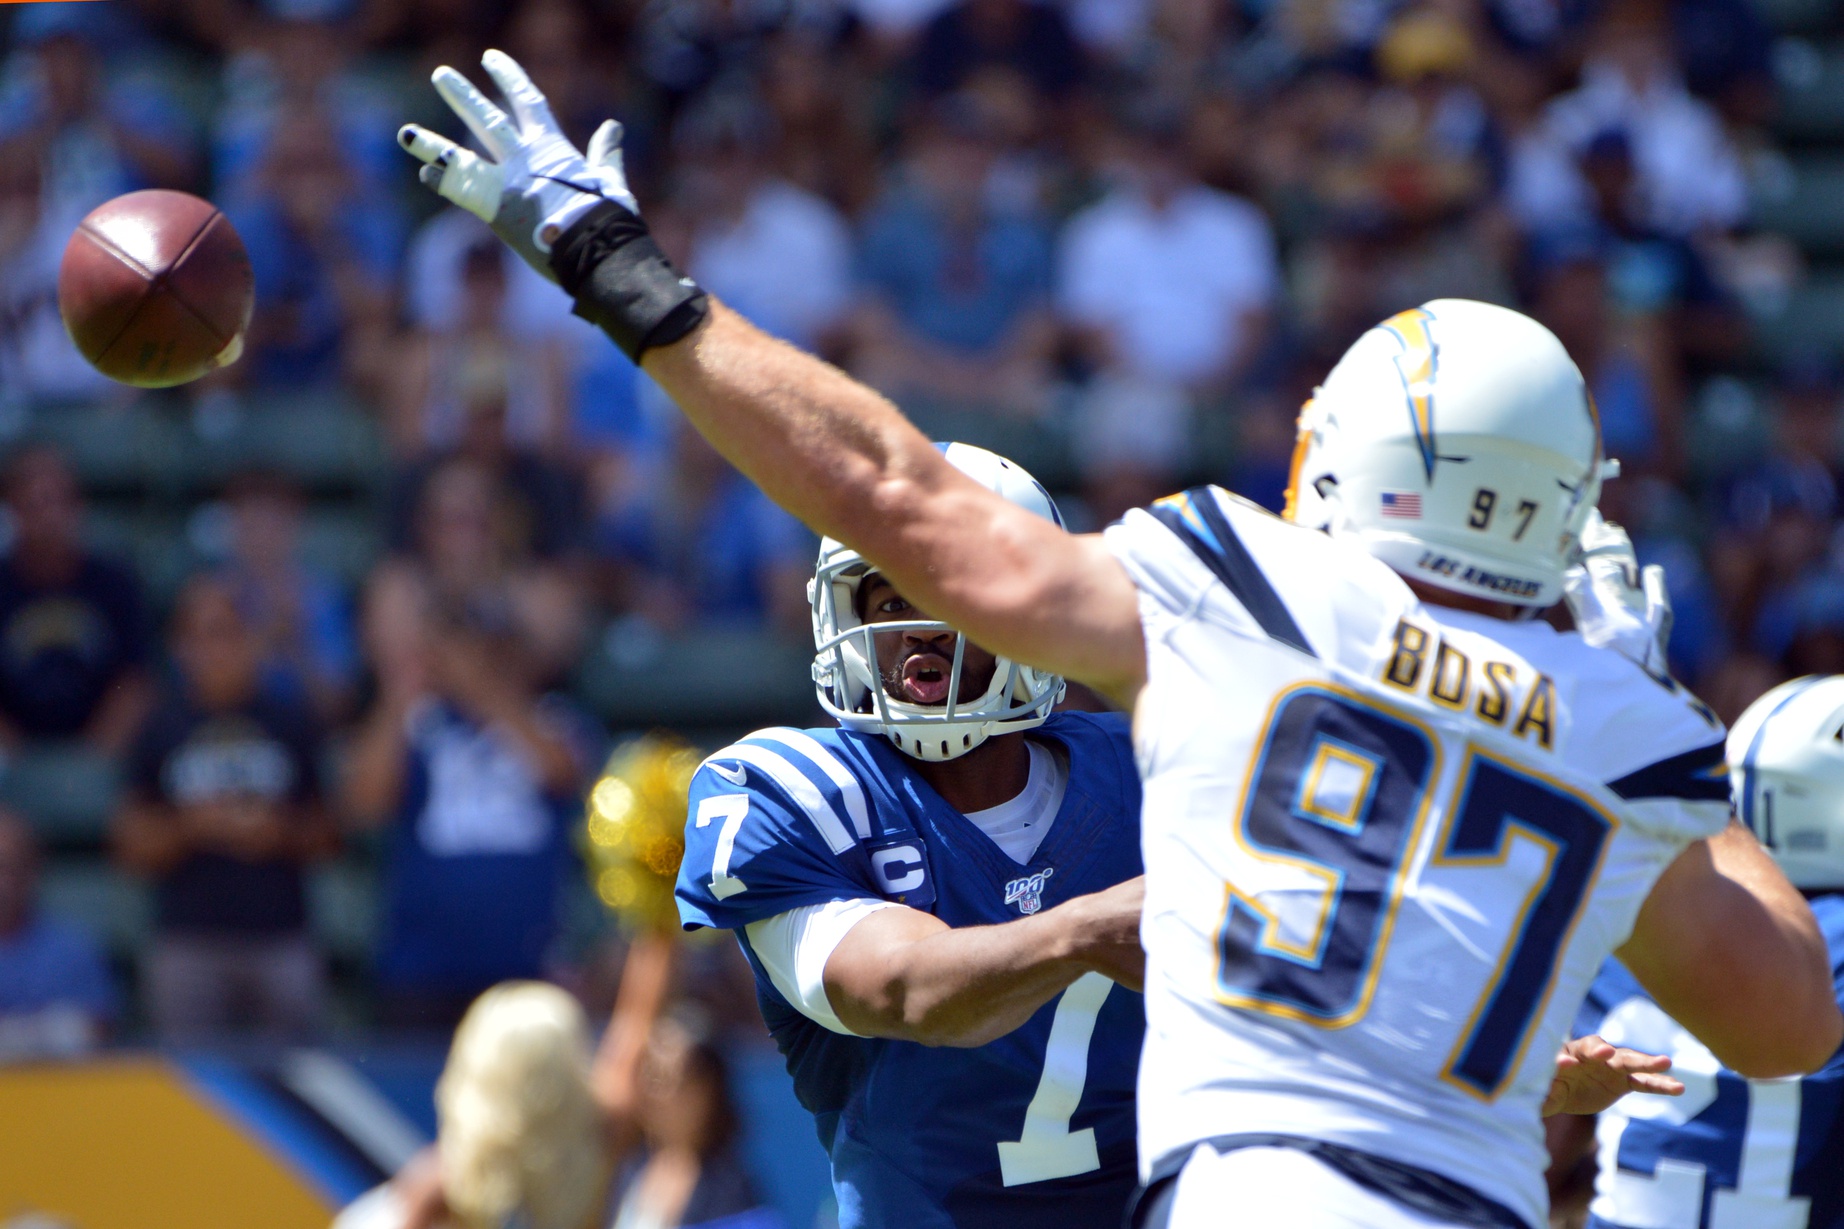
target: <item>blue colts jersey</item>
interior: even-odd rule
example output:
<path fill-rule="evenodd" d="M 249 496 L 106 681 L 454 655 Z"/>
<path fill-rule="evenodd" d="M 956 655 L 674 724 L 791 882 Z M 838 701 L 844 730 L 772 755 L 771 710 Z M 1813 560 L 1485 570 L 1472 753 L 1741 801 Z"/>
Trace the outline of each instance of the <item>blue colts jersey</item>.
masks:
<path fill-rule="evenodd" d="M 1002 923 L 1140 875 L 1139 786 L 1124 717 L 1063 712 L 1029 736 L 1063 746 L 1070 767 L 1058 816 L 1028 865 L 1018 865 L 975 825 L 944 802 L 885 739 L 838 730 L 763 730 L 711 756 L 695 776 L 677 894 L 684 925 L 735 930 L 753 967 L 762 1011 L 831 1158 L 841 1229 L 1117 1229 L 1136 1178 L 1134 1090 L 1145 1019 L 1140 996 L 1093 974 L 1078 981 L 1015 1031 L 979 1048 L 953 1048 L 843 1035 L 812 1021 L 778 993 L 742 928 L 799 907 L 863 898 L 885 899 L 931 913 L 952 927 Z"/>
<path fill-rule="evenodd" d="M 1664 1013 L 1620 964 L 1610 962 L 1596 981 L 1578 1023 L 1578 1034 L 1597 1032 L 1611 1042 L 1673 1057 L 1675 1074 L 1687 1087 L 1681 1098 L 1629 1095 L 1603 1114 L 1597 1126 L 1598 1169 L 1589 1223 L 1592 1229 L 1844 1229 L 1844 1131 L 1840 1130 L 1840 1104 L 1844 1097 L 1844 1050 L 1811 1076 L 1775 1080 L 1748 1080 L 1721 1066 L 1710 1052 Z M 1830 952 L 1840 1000 L 1844 1004 L 1844 896 L 1827 896 L 1812 903 Z"/>

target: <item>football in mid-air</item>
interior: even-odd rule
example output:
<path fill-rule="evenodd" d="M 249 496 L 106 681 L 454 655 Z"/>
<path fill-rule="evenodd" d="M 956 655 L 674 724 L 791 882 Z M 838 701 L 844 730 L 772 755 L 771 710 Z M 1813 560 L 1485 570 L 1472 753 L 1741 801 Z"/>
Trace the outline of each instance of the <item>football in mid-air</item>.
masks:
<path fill-rule="evenodd" d="M 67 330 L 81 354 L 104 375 L 125 384 L 153 388 L 183 384 L 237 360 L 254 303 L 254 280 L 246 249 L 228 220 L 212 203 L 183 192 L 155 189 L 128 193 L 101 205 L 83 219 L 65 247 L 59 274 L 59 308 Z"/>

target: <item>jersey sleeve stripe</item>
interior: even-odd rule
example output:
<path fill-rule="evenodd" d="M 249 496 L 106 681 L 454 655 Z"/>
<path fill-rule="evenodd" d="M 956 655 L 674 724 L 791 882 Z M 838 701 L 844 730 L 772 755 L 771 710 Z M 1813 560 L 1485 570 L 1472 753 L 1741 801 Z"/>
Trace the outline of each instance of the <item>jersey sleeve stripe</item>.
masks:
<path fill-rule="evenodd" d="M 1624 799 L 1671 798 L 1693 801 L 1729 801 L 1730 787 L 1724 744 L 1718 742 L 1656 762 L 1609 783 L 1606 788 Z"/>
<path fill-rule="evenodd" d="M 802 808 L 834 854 L 842 854 L 856 843 L 832 806 L 808 777 L 780 754 L 763 747 L 739 743 L 724 748 L 707 758 L 706 762 L 733 760 L 758 769 L 784 790 L 794 802 Z"/>
<path fill-rule="evenodd" d="M 1181 495 L 1156 502 L 1149 511 L 1186 544 L 1229 590 L 1268 636 L 1310 656 L 1317 656 L 1280 597 L 1235 532 L 1209 488 L 1196 488 Z"/>
<path fill-rule="evenodd" d="M 787 727 L 774 727 L 751 734 L 748 739 L 782 744 L 798 753 L 812 763 L 839 788 L 848 814 L 859 840 L 868 840 L 872 836 L 868 807 L 863 789 L 858 780 L 830 750 L 806 733 Z"/>

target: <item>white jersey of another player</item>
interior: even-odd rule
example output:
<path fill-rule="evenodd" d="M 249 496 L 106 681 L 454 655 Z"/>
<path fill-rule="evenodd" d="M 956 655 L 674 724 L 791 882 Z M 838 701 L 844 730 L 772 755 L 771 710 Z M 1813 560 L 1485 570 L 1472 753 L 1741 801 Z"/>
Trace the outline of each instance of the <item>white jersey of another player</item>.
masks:
<path fill-rule="evenodd" d="M 1136 746 L 1144 781 L 1148 1035 L 1139 1088 L 1142 1172 L 1155 1178 L 1207 1140 L 1266 1135 L 1327 1142 L 1457 1181 L 1532 1227 L 1547 1222 L 1539 1107 L 1574 1015 L 1603 960 L 1629 936 L 1637 911 L 1659 874 L 1689 843 L 1721 831 L 1729 815 L 1721 726 L 1686 692 L 1570 632 L 1422 603 L 1396 572 L 1353 543 L 1289 523 L 1212 487 L 1167 499 L 1108 530 L 1109 544 L 1140 588 L 1149 682 L 1137 710 Z"/>

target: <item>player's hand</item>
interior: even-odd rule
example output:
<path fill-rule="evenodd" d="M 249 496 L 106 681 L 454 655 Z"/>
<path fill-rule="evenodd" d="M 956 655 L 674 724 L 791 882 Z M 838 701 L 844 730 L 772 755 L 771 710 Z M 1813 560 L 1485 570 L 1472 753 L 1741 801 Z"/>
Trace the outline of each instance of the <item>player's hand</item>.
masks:
<path fill-rule="evenodd" d="M 1599 1114 L 1631 1091 L 1673 1096 L 1682 1094 L 1685 1085 L 1665 1073 L 1672 1067 L 1669 1056 L 1651 1055 L 1613 1045 L 1595 1034 L 1567 1042 L 1557 1056 L 1555 1074 L 1540 1113 L 1545 1117 L 1561 1114 Z"/>
<path fill-rule="evenodd" d="M 1140 923 L 1144 902 L 1144 879 L 1142 875 L 1097 893 L 1077 898 L 1066 904 L 1081 906 L 1079 914 L 1080 937 L 1078 944 L 1081 959 L 1091 968 L 1126 988 L 1139 992 L 1143 987 L 1145 958 L 1140 939 Z"/>
<path fill-rule="evenodd" d="M 622 125 L 610 119 L 592 137 L 587 155 L 578 151 L 561 130 L 545 98 L 510 55 L 488 49 L 481 62 L 510 107 L 510 115 L 491 102 L 461 74 L 445 64 L 432 73 L 433 86 L 476 137 L 489 156 L 481 156 L 413 123 L 399 130 L 402 147 L 426 164 L 418 175 L 423 184 L 487 222 L 504 241 L 545 277 L 556 280 L 549 261 L 553 243 L 576 221 L 605 201 L 615 201 L 637 216 L 639 207 L 626 183 L 621 150 Z"/>
<path fill-rule="evenodd" d="M 1576 563 L 1564 573 L 1564 593 L 1576 625 L 1586 642 L 1597 647 L 1611 647 L 1656 676 L 1667 673 L 1666 651 L 1673 619 L 1662 567 L 1653 563 L 1640 570 L 1629 535 L 1620 526 L 1604 520 L 1597 509 L 1591 512 L 1581 538 L 1581 550 Z"/>

